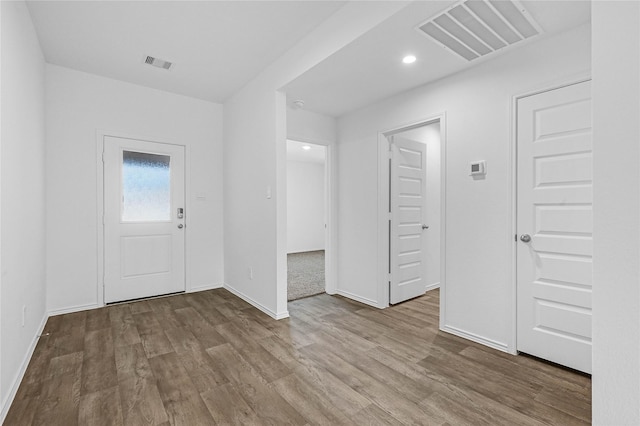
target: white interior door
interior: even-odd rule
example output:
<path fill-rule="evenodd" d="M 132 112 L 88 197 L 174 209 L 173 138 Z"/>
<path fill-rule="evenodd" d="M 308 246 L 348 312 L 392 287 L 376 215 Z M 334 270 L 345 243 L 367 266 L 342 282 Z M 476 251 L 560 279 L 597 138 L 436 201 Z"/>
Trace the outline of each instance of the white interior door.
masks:
<path fill-rule="evenodd" d="M 173 293 L 185 290 L 185 261 L 184 257 L 185 237 L 185 196 L 184 147 L 180 146 L 107 136 L 104 140 L 104 265 L 105 303 Z"/>
<path fill-rule="evenodd" d="M 591 373 L 592 231 L 592 161 L 591 98 L 590 81 L 519 99 L 517 107 L 518 192 L 517 213 L 517 350 L 585 372 Z"/>
<path fill-rule="evenodd" d="M 396 136 L 389 139 L 391 143 L 390 176 L 391 176 L 390 189 L 390 303 L 395 304 L 424 294 L 426 290 L 426 259 L 424 230 L 426 189 L 426 144 Z"/>

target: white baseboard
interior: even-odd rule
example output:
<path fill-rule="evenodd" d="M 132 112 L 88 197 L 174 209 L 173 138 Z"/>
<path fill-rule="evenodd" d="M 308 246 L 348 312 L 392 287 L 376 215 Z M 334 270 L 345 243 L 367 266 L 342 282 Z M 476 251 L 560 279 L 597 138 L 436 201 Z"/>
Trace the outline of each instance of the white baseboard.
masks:
<path fill-rule="evenodd" d="M 96 309 L 102 307 L 95 303 L 90 304 L 80 305 L 70 307 L 53 310 L 48 311 L 48 316 L 53 316 L 78 312 L 87 310 Z"/>
<path fill-rule="evenodd" d="M 189 293 L 197 292 L 215 289 L 222 288 L 224 287 L 224 283 L 214 283 L 216 284 L 211 284 L 193 287 L 192 287 L 186 292 Z"/>
<path fill-rule="evenodd" d="M 346 291 L 338 289 L 336 292 L 336 294 L 340 295 L 345 297 L 359 302 L 376 308 L 383 309 L 387 307 L 385 306 L 380 306 L 376 300 L 374 300 L 362 297 Z"/>
<path fill-rule="evenodd" d="M 327 250 L 323 247 L 321 248 L 302 249 L 287 252 L 287 254 L 298 254 L 311 252 L 318 251 L 323 251 Z"/>
<path fill-rule="evenodd" d="M 2 401 L 2 407 L 0 413 L 0 423 L 2 425 L 8 413 L 10 407 L 16 395 L 30 361 L 40 336 L 43 332 L 45 326 L 49 316 L 45 313 L 34 337 L 20 366 L 18 373 L 11 384 L 9 392 L 4 401 Z"/>
<path fill-rule="evenodd" d="M 436 282 L 438 283 L 431 284 L 426 286 L 425 291 L 426 292 L 439 288 L 440 288 L 440 282 Z"/>
<path fill-rule="evenodd" d="M 286 318 L 290 317 L 288 311 L 277 313 L 268 308 L 236 289 L 231 286 L 227 283 L 224 283 L 224 288 L 245 301 L 263 312 L 273 318 L 277 320 Z"/>
<path fill-rule="evenodd" d="M 88 310 L 95 309 L 103 307 L 96 303 L 90 303 L 92 304 L 79 305 L 63 308 L 48 311 L 48 316 L 53 316 L 78 312 Z M 196 287 L 192 287 L 191 289 L 187 291 L 189 293 L 221 288 L 225 287 L 223 283 L 217 283 L 215 284 L 210 284 Z M 156 296 L 157 297 L 163 297 L 166 295 Z"/>
<path fill-rule="evenodd" d="M 443 331 L 472 341 L 492 348 L 507 353 L 511 353 L 507 344 L 483 337 L 474 333 L 469 332 L 459 329 L 455 327 L 445 325 L 440 329 Z"/>

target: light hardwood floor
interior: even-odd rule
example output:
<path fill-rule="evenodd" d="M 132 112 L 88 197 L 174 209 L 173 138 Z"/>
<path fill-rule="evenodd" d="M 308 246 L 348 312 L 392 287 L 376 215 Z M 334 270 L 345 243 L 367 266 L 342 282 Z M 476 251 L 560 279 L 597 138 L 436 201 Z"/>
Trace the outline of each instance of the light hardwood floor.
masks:
<path fill-rule="evenodd" d="M 438 331 L 438 291 L 382 311 L 338 297 L 322 295 L 289 303 L 290 319 L 275 321 L 226 291 L 221 289 L 118 305 L 50 318 L 33 356 L 4 425 L 118 425 L 309 424 L 398 425 L 402 424 L 439 425 L 529 425 L 542 424 L 565 425 L 590 423 L 591 401 L 591 380 L 585 376 L 523 356 L 512 356 Z"/>

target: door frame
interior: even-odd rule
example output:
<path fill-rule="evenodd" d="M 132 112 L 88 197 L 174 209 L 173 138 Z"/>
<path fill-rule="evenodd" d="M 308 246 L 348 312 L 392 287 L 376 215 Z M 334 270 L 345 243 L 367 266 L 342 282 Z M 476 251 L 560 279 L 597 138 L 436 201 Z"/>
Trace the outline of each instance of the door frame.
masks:
<path fill-rule="evenodd" d="M 378 264 L 378 280 L 377 307 L 382 308 L 389 307 L 389 282 L 390 248 L 388 223 L 389 217 L 388 213 L 390 188 L 389 147 L 388 137 L 398 133 L 438 122 L 440 123 L 440 176 L 441 180 L 440 195 L 441 206 L 440 211 L 441 222 L 440 229 L 440 329 L 444 326 L 446 290 L 446 138 L 446 112 L 441 112 L 416 121 L 400 125 L 378 132 Z"/>
<path fill-rule="evenodd" d="M 140 141 L 179 146 L 183 147 L 185 155 L 185 207 L 186 211 L 185 220 L 185 225 L 188 224 L 188 216 L 192 207 L 189 195 L 189 188 L 191 187 L 190 176 L 190 150 L 188 145 L 176 143 L 159 137 L 154 137 L 135 135 L 129 133 L 99 130 L 96 130 L 96 207 L 97 269 L 96 283 L 97 301 L 99 307 L 105 306 L 105 296 L 104 269 L 105 265 L 104 228 L 104 164 L 103 160 L 104 144 L 104 137 L 111 137 L 138 140 Z M 185 274 L 185 292 L 190 292 L 191 288 L 191 281 L 189 259 L 188 253 L 189 227 L 185 226 L 184 258 Z"/>
<path fill-rule="evenodd" d="M 325 293 L 332 295 L 337 294 L 337 227 L 335 226 L 337 215 L 337 150 L 335 143 L 318 139 L 294 136 L 285 139 L 313 145 L 323 146 L 325 150 L 324 178 L 326 190 L 324 204 L 326 229 L 325 227 Z M 285 248 L 285 260 L 288 253 Z M 285 198 L 288 199 L 288 192 Z"/>
<path fill-rule="evenodd" d="M 509 179 L 510 185 L 509 194 L 510 200 L 508 204 L 510 208 L 508 228 L 509 232 L 511 242 L 509 251 L 511 268 L 510 274 L 512 283 L 510 299 L 511 301 L 511 319 L 512 317 L 510 338 L 507 344 L 507 352 L 516 355 L 518 354 L 517 347 L 517 326 L 518 322 L 517 301 L 517 251 L 518 247 L 517 240 L 517 233 L 518 171 L 517 165 L 518 157 L 517 145 L 518 141 L 517 137 L 518 101 L 524 98 L 570 86 L 592 80 L 590 72 L 583 72 L 576 75 L 554 81 L 535 89 L 523 92 L 512 97 L 511 108 L 511 126 L 510 133 L 511 137 L 510 150 L 510 163 L 509 172 L 511 175 Z"/>

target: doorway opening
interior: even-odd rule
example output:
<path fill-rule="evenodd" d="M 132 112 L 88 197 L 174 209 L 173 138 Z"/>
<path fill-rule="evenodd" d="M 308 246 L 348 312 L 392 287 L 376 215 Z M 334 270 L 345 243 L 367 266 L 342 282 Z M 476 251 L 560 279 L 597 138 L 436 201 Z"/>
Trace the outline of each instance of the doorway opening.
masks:
<path fill-rule="evenodd" d="M 327 220 L 327 197 L 328 191 L 327 168 L 327 146 L 288 140 L 287 145 L 287 302 L 324 293 L 326 289 L 326 278 Z"/>
<path fill-rule="evenodd" d="M 442 116 L 382 133 L 381 144 L 381 191 L 381 235 L 381 258 L 385 259 L 385 270 L 381 272 L 381 291 L 388 306 L 424 295 L 427 291 L 439 289 L 444 282 L 444 154 L 443 144 L 444 122 Z"/>

